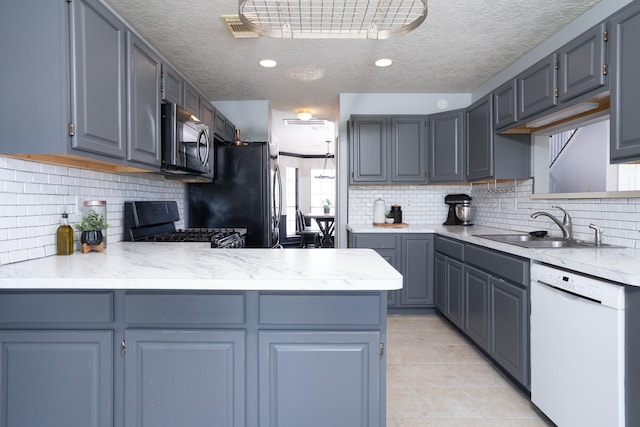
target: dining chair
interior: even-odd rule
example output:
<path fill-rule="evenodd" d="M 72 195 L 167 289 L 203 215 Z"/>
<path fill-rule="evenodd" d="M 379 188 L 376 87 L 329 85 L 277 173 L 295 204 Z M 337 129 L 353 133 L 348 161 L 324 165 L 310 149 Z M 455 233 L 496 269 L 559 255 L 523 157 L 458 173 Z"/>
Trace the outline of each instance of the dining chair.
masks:
<path fill-rule="evenodd" d="M 320 230 L 313 230 L 308 228 L 305 223 L 304 217 L 301 211 L 297 209 L 296 214 L 296 234 L 300 236 L 300 248 L 307 248 L 311 243 L 315 247 L 321 247 Z"/>

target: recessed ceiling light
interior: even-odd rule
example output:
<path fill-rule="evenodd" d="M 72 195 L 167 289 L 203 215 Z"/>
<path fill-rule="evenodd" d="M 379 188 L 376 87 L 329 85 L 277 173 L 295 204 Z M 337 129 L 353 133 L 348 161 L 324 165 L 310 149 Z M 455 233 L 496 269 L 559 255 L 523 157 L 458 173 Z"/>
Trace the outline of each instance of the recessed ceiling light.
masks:
<path fill-rule="evenodd" d="M 394 62 L 390 59 L 386 58 L 381 58 L 383 59 L 376 60 L 374 64 L 377 67 L 381 67 L 381 68 L 390 66 Z"/>
<path fill-rule="evenodd" d="M 277 66 L 277 62 L 275 60 L 269 59 L 264 59 L 259 61 L 259 65 L 266 68 L 272 68 Z"/>

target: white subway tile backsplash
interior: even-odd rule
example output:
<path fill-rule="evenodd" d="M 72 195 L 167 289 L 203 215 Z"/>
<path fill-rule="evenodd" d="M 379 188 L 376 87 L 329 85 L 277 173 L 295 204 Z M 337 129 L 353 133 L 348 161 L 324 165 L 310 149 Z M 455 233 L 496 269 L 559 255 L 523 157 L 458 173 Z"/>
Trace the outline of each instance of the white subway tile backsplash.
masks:
<path fill-rule="evenodd" d="M 555 236 L 560 234 L 558 227 L 548 218 L 540 217 L 536 219 L 529 218 L 532 213 L 541 209 L 560 216 L 561 212 L 551 206 L 562 206 L 572 215 L 574 226 L 574 236 L 579 239 L 593 240 L 593 231 L 588 228 L 589 223 L 594 223 L 605 230 L 603 237 L 604 242 L 629 247 L 640 248 L 640 199 L 629 198 L 601 199 L 565 199 L 549 200 L 529 199 L 532 192 L 532 180 L 524 180 L 485 185 L 415 186 L 349 186 L 348 222 L 354 224 L 369 224 L 372 220 L 374 200 L 379 197 L 385 200 L 388 209 L 392 203 L 401 204 L 404 222 L 420 224 L 440 224 L 446 219 L 447 207 L 444 203 L 444 198 L 447 194 L 462 193 L 470 195 L 477 209 L 474 224 L 517 231 L 546 230 Z"/>
<path fill-rule="evenodd" d="M 22 160 L 0 156 L 0 221 L 0 265 L 15 262 L 47 256 L 55 255 L 56 249 L 55 232 L 60 222 L 62 212 L 67 210 L 71 224 L 79 220 L 78 206 L 85 200 L 107 200 L 107 219 L 110 226 L 107 230 L 107 236 L 110 243 L 122 240 L 123 226 L 123 212 L 124 200 L 177 200 L 181 218 L 184 218 L 184 184 L 164 180 L 160 178 L 142 174 L 130 175 L 120 175 Z M 176 226 L 184 227 L 183 219 Z M 76 250 L 79 245 L 76 241 Z"/>

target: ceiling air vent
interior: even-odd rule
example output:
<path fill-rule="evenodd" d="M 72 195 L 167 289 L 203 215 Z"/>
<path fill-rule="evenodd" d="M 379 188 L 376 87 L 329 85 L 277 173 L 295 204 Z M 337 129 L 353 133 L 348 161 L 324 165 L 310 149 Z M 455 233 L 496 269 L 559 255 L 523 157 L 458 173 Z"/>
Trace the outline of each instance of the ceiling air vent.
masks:
<path fill-rule="evenodd" d="M 325 126 L 327 122 L 327 120 L 321 119 L 299 120 L 301 119 L 284 119 L 283 121 L 286 125 L 290 125 L 313 126 Z"/>
<path fill-rule="evenodd" d="M 244 24 L 243 24 L 238 15 L 222 15 L 221 18 L 231 33 L 234 38 L 250 38 L 259 37 L 260 35 L 252 30 Z M 251 21 L 251 17 L 247 19 Z"/>

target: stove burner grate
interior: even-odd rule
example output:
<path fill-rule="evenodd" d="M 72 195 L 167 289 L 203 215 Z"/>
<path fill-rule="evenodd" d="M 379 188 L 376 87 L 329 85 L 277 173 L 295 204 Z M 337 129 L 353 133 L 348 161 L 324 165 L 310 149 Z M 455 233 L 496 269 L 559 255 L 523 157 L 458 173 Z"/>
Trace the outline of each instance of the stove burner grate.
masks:
<path fill-rule="evenodd" d="M 193 228 L 191 229 L 179 230 L 148 236 L 144 239 L 145 241 L 166 242 L 211 242 L 211 248 L 240 248 L 245 246 L 245 240 L 243 235 L 239 232 L 233 229 L 221 228 Z"/>

